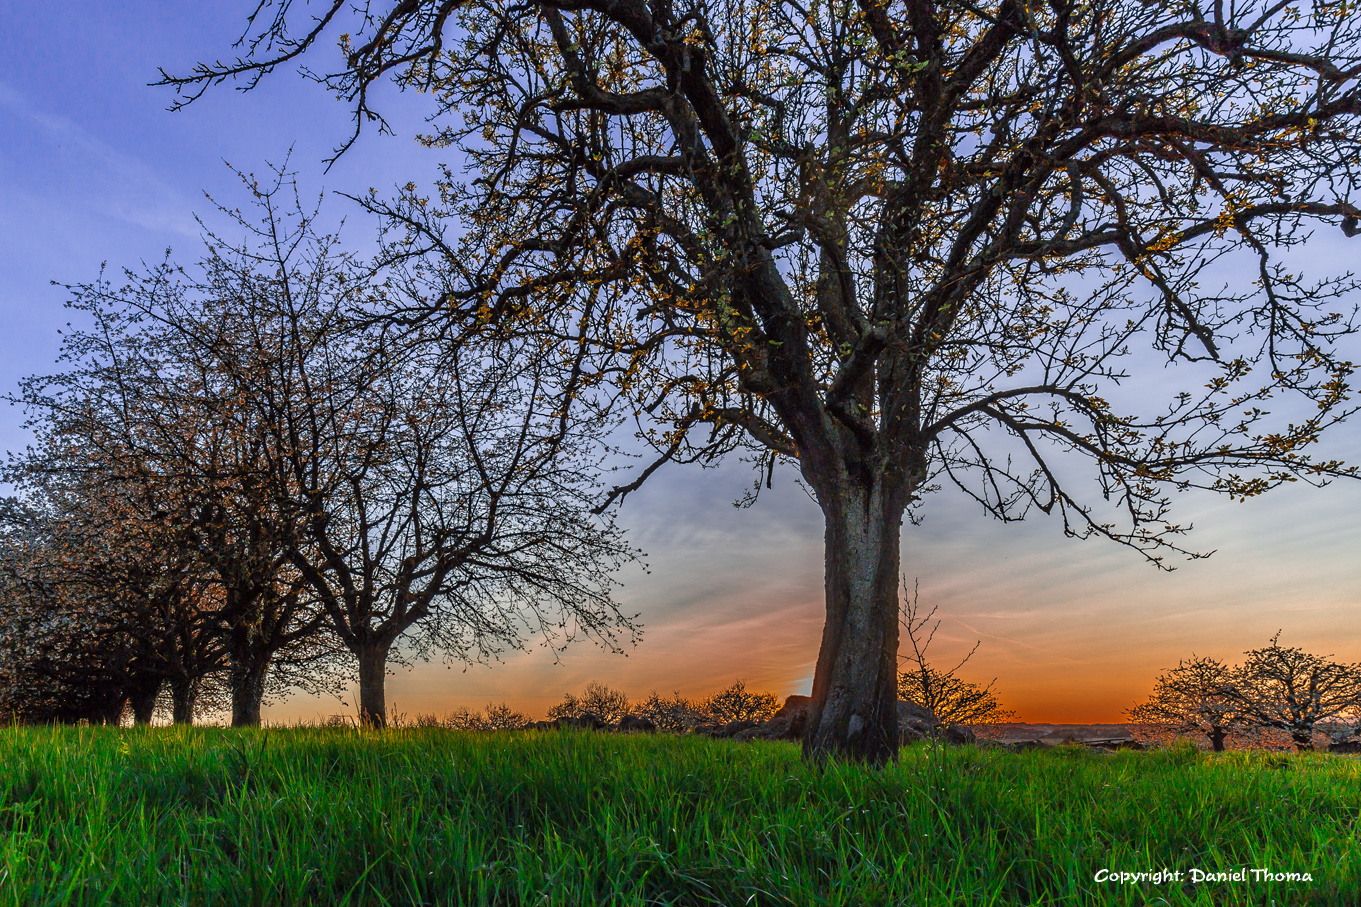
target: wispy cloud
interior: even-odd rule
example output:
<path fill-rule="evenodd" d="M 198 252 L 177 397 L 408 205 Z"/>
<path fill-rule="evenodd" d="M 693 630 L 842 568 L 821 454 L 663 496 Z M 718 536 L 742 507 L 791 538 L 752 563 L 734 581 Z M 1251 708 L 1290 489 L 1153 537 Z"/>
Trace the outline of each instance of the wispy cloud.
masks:
<path fill-rule="evenodd" d="M 21 192 L 67 208 L 82 206 L 110 218 L 150 230 L 162 231 L 195 238 L 200 234 L 187 197 L 162 179 L 145 161 L 115 149 L 67 117 L 36 108 L 26 96 L 10 86 L 0 82 L 0 113 L 8 122 L 5 126 L 11 151 L 6 156 L 7 192 Z"/>

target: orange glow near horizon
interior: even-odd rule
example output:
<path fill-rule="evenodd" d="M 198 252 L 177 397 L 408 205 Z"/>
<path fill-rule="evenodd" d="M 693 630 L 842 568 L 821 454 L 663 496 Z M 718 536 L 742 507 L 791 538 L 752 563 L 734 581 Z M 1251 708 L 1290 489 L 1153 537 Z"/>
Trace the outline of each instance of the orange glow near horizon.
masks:
<path fill-rule="evenodd" d="M 388 679 L 389 710 L 410 719 L 418 715 L 444 715 L 461 707 L 483 711 L 487 705 L 503 703 L 535 719 L 544 717 L 550 707 L 562 701 L 564 692 L 580 694 L 588 681 L 597 681 L 627 693 L 636 701 L 655 691 L 665 696 L 675 692 L 697 700 L 742 679 L 749 690 L 773 693 L 782 700 L 790 694 L 809 694 L 811 663 L 801 672 L 790 672 L 758 655 L 765 670 L 723 670 L 724 655 L 737 655 L 726 646 L 709 644 L 702 653 L 687 653 L 706 663 L 689 676 L 632 668 L 637 654 L 627 660 L 605 656 L 580 659 L 581 664 L 555 666 L 532 656 L 489 668 L 447 669 L 440 665 L 422 665 L 410 670 L 399 668 Z M 1071 677 L 1035 675 L 998 678 L 996 687 L 1004 704 L 1018 714 L 1016 720 L 1034 724 L 1101 724 L 1126 722 L 1124 712 L 1151 689 L 1157 670 L 1092 676 L 1077 690 Z M 314 723 L 332 714 L 353 714 L 352 698 L 343 706 L 334 699 L 304 699 L 266 709 L 268 721 Z M 993 677 L 981 652 L 959 674 L 966 679 L 984 684 Z M 683 655 L 666 661 L 671 665 L 686 661 Z M 810 651 L 816 653 L 816 638 Z"/>
<path fill-rule="evenodd" d="M 640 700 L 653 691 L 698 699 L 742 679 L 749 689 L 784 696 L 808 693 L 821 629 L 821 602 L 811 602 L 742 617 L 721 625 L 656 625 L 649 628 L 647 640 L 624 657 L 581 646 L 564 652 L 556 663 L 547 651 L 531 649 L 491 666 L 418 665 L 411 669 L 398 668 L 388 679 L 389 710 L 409 718 L 424 714 L 444 715 L 460 706 L 479 711 L 491 703 L 505 703 L 535 719 L 540 718 L 569 691 L 578 695 L 589 681 L 598 681 Z M 1018 714 L 1017 720 L 1034 724 L 1102 724 L 1128 721 L 1124 711 L 1150 693 L 1156 676 L 1193 652 L 1236 662 L 1243 649 L 1265 644 L 1268 632 L 1223 646 L 1172 643 L 1134 649 L 1107 638 L 1081 655 L 1063 648 L 1044 649 L 1022 638 L 986 638 L 973 658 L 957 673 L 968 681 L 983 684 L 994 678 L 1003 704 Z M 943 620 L 932 662 L 947 669 L 967 652 L 974 639 L 958 620 Z M 267 711 L 268 720 L 314 722 L 330 714 L 354 711 L 331 700 L 293 701 Z M 1318 637 L 1283 641 L 1345 660 L 1358 660 Z"/>
<path fill-rule="evenodd" d="M 936 607 L 941 627 L 928 653 L 933 666 L 948 670 L 979 641 L 975 656 L 957 674 L 980 685 L 994 679 L 1003 704 L 1028 723 L 1118 723 L 1126 710 L 1148 695 L 1158 675 L 1194 653 L 1234 663 L 1282 629 L 1282 643 L 1347 662 L 1361 662 L 1361 561 L 1354 514 L 1361 510 L 1361 486 L 1333 490 L 1285 489 L 1249 506 L 1217 501 L 1190 510 L 1202 549 L 1220 549 L 1212 558 L 1177 564 L 1172 573 L 1154 569 L 1130 551 L 1109 543 L 1066 540 L 1042 519 L 1017 528 L 951 514 L 904 530 L 903 571 L 909 587 L 917 579 L 921 608 Z M 395 669 L 388 681 L 389 709 L 409 717 L 503 702 L 536 718 L 593 679 L 640 699 L 653 690 L 699 698 L 743 678 L 749 688 L 784 696 L 809 693 L 823 622 L 821 529 L 816 507 L 790 496 L 746 510 L 707 505 L 686 513 L 674 497 L 651 502 L 640 492 L 641 526 L 629 531 L 650 554 L 651 572 L 623 576 L 619 599 L 625 612 L 640 612 L 644 639 L 621 657 L 579 640 L 558 657 L 532 645 L 489 667 L 433 664 Z M 295 697 L 266 709 L 267 721 L 309 722 L 354 709 L 330 698 Z"/>

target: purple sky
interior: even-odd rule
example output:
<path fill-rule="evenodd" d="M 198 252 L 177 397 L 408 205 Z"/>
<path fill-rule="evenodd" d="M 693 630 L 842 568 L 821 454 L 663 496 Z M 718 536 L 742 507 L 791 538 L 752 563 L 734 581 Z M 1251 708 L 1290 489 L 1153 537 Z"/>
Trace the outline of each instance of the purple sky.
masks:
<path fill-rule="evenodd" d="M 425 184 L 450 151 L 429 152 L 410 139 L 422 115 L 419 99 L 393 96 L 386 107 L 398 136 L 367 135 L 326 175 L 322 160 L 349 134 L 349 110 L 314 85 L 281 71 L 249 95 L 219 88 L 184 112 L 167 113 L 171 92 L 147 87 L 159 65 L 181 73 L 197 61 L 226 55 L 250 3 L 191 4 L 132 0 L 116 3 L 10 4 L 0 44 L 0 388 L 11 391 L 21 376 L 50 369 L 65 318 L 64 292 L 48 281 L 88 282 L 106 260 L 111 269 L 159 260 L 168 246 L 184 263 L 197 259 L 201 245 L 194 216 L 213 212 L 204 192 L 228 204 L 243 204 L 245 195 L 223 160 L 249 172 L 283 160 L 290 147 L 304 190 L 385 191 L 410 179 Z M 1181 495 L 1173 518 L 1197 526 L 1190 545 L 1219 553 L 1166 575 L 1110 542 L 1066 540 L 1055 521 L 1039 516 L 1019 526 L 995 524 L 955 492 L 940 493 L 927 502 L 922 526 L 904 526 L 904 572 L 944 620 L 934 651 L 941 663 L 984 641 L 963 676 L 984 681 L 996 676 L 1004 699 L 1030 721 L 1110 721 L 1149 689 L 1157 672 L 1193 652 L 1233 660 L 1284 627 L 1283 643 L 1361 662 L 1361 482 L 1318 491 L 1297 485 L 1244 504 L 1197 494 Z M 503 701 L 540 715 L 550 702 L 596 678 L 640 697 L 652 689 L 698 695 L 742 677 L 751 686 L 782 694 L 808 691 L 821 625 L 821 516 L 787 471 L 751 510 L 730 506 L 752 479 L 744 464 L 734 461 L 715 471 L 681 466 L 658 474 L 620 513 L 634 544 L 647 550 L 651 572 L 625 571 L 619 597 L 645 624 L 644 642 L 623 659 L 586 646 L 568 650 L 559 662 L 537 647 L 490 667 L 434 664 L 396 671 L 388 694 L 397 711 L 412 714 Z M 296 697 L 266 710 L 271 721 L 306 720 L 345 710 L 336 700 Z M 347 241 L 362 248 L 373 228 L 344 198 L 333 198 L 326 213 L 348 218 Z M 1310 248 L 1320 260 L 1361 259 L 1361 239 L 1347 244 L 1335 229 Z M 0 449 L 18 449 L 27 441 L 18 409 L 0 407 Z M 1361 421 L 1330 439 L 1329 452 L 1351 460 L 1361 456 Z"/>

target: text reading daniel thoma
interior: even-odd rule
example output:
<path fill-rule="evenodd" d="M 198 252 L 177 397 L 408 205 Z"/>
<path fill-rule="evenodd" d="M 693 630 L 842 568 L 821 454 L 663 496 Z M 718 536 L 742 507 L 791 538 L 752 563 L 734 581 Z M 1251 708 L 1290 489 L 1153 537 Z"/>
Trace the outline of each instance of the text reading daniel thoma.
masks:
<path fill-rule="evenodd" d="M 1153 871 L 1125 872 L 1102 868 L 1095 873 L 1094 881 L 1121 884 L 1150 883 L 1154 885 L 1187 881 L 1193 884 L 1233 882 L 1313 882 L 1312 875 L 1306 872 L 1284 872 L 1266 868 L 1241 867 L 1237 869 L 1209 871 L 1193 868 L 1185 871 L 1165 869 Z"/>

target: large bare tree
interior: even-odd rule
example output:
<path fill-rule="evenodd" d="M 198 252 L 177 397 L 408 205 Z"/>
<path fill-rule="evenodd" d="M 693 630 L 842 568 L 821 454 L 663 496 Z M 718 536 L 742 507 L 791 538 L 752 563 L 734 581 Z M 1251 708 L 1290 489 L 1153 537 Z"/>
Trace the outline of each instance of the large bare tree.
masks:
<path fill-rule="evenodd" d="M 525 387 L 503 359 L 474 364 L 481 354 L 463 350 L 440 358 L 440 369 L 406 358 L 383 367 L 377 379 L 349 389 L 364 394 L 346 406 L 317 369 L 295 373 L 302 386 L 281 385 L 279 491 L 303 518 L 289 555 L 331 617 L 333 629 L 359 663 L 359 717 L 366 726 L 386 726 L 385 679 L 388 663 L 402 637 L 416 652 L 461 660 L 486 659 L 535 637 L 557 649 L 578 636 L 592 637 L 617 653 L 620 633 L 631 636 L 635 627 L 610 596 L 613 571 L 634 555 L 609 519 L 589 513 L 592 483 L 571 438 L 559 430 L 560 418 L 533 402 L 533 380 Z"/>
<path fill-rule="evenodd" d="M 227 78 L 254 81 L 339 33 L 344 60 L 319 77 L 354 105 L 357 128 L 376 119 L 373 87 L 388 76 L 435 99 L 428 143 L 459 150 L 469 171 L 450 170 L 437 198 L 369 199 L 406 230 L 393 252 L 442 260 L 444 290 L 403 315 L 561 336 L 591 349 L 589 385 L 637 416 L 665 462 L 752 449 L 767 467 L 793 461 L 826 516 L 826 617 L 805 750 L 882 762 L 896 751 L 897 598 L 901 519 L 936 482 L 954 482 L 1000 519 L 1018 519 L 1033 507 L 1060 517 L 1069 535 L 1107 537 L 1161 559 L 1181 550 L 1167 492 L 1194 486 L 1245 498 L 1297 477 L 1319 482 L 1352 469 L 1308 456 L 1311 443 L 1346 414 L 1350 366 L 1336 344 L 1354 331 L 1348 274 L 1305 273 L 1301 247 L 1315 229 L 1357 233 L 1361 21 L 1347 3 L 1201 0 L 652 0 L 412 0 L 322 4 L 312 20 L 287 0 L 256 6 L 238 58 L 165 79 L 191 98 Z M 1131 393 L 1126 378 L 1158 372 L 1158 388 Z"/>
<path fill-rule="evenodd" d="M 395 340 L 360 316 L 396 285 L 337 252 L 334 238 L 315 234 L 310 216 L 281 209 L 282 173 L 272 186 L 254 190 L 265 216 L 260 224 L 239 221 L 258 242 L 258 250 L 237 249 L 235 282 L 249 289 L 226 303 L 245 326 L 213 352 L 269 438 L 268 473 L 276 510 L 294 527 L 285 545 L 288 557 L 330 619 L 331 628 L 358 663 L 359 719 L 370 727 L 386 726 L 385 675 L 404 635 L 407 648 L 463 661 L 488 658 L 534 637 L 558 649 L 580 635 L 595 639 L 615 651 L 635 627 L 610 596 L 614 570 L 635 556 L 609 518 L 591 513 L 599 421 L 562 412 L 549 385 L 558 373 L 556 357 L 513 355 L 494 339 L 445 348 L 408 335 Z"/>

